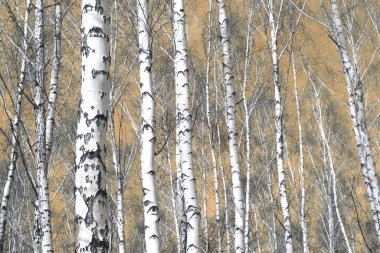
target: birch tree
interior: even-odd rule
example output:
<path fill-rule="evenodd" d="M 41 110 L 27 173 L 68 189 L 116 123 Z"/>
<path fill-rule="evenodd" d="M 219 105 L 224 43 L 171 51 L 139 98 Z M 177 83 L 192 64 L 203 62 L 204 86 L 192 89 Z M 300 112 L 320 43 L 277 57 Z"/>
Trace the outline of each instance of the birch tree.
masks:
<path fill-rule="evenodd" d="M 13 131 L 12 133 L 11 152 L 10 162 L 9 164 L 7 178 L 3 191 L 3 194 L 1 202 L 0 217 L 0 252 L 3 252 L 4 242 L 4 238 L 7 220 L 7 215 L 9 200 L 14 179 L 17 159 L 18 159 L 18 153 L 17 149 L 19 140 L 22 103 L 22 98 L 24 90 L 26 78 L 26 69 L 27 61 L 26 57 L 28 49 L 28 25 L 30 10 L 31 0 L 28 0 L 26 4 L 26 9 L 24 19 L 23 35 L 22 44 L 22 48 L 24 56 L 22 57 L 21 68 L 19 77 L 19 81 L 17 91 L 15 109 L 15 114 L 12 127 Z"/>
<path fill-rule="evenodd" d="M 371 209 L 377 236 L 380 243 L 380 192 L 378 178 L 376 174 L 376 168 L 374 159 L 372 154 L 370 138 L 368 132 L 365 119 L 365 107 L 363 101 L 362 83 L 358 65 L 353 63 L 355 60 L 354 52 L 350 55 L 345 38 L 341 16 L 338 5 L 336 0 L 330 0 L 332 12 L 332 25 L 330 28 L 331 37 L 336 45 L 343 67 L 343 71 L 346 82 L 346 86 L 349 99 L 349 108 L 352 121 L 356 144 L 361 168 L 365 183 L 367 194 Z"/>
<path fill-rule="evenodd" d="M 46 124 L 46 162 L 48 163 L 49 158 L 51 153 L 52 146 L 52 142 L 54 123 L 54 118 L 56 111 L 56 104 L 58 89 L 58 81 L 60 69 L 61 61 L 61 35 L 62 19 L 61 0 L 55 0 L 55 21 L 54 28 L 55 26 L 54 37 L 54 55 L 53 64 L 51 72 L 50 89 L 49 93 L 48 106 L 48 112 Z"/>
<path fill-rule="evenodd" d="M 45 120 L 45 101 L 43 91 L 44 93 L 45 79 L 45 56 L 44 33 L 44 0 L 37 0 L 35 4 L 35 32 L 34 36 L 36 49 L 36 61 L 35 65 L 36 69 L 36 78 L 33 87 L 33 101 L 35 110 L 36 122 L 36 142 L 35 146 L 36 148 L 35 157 L 36 155 L 37 177 L 36 184 L 38 196 L 38 214 L 37 212 L 40 224 L 41 242 L 42 252 L 53 252 L 52 243 L 52 238 L 51 223 L 50 219 L 51 215 L 50 211 L 49 194 L 46 163 L 46 143 Z"/>
<path fill-rule="evenodd" d="M 276 142 L 278 178 L 279 190 L 281 206 L 283 218 L 283 224 L 285 231 L 284 240 L 285 238 L 285 249 L 287 253 L 293 252 L 292 233 L 289 209 L 289 203 L 287 195 L 284 162 L 283 158 L 284 156 L 284 146 L 283 111 L 283 106 L 281 100 L 281 87 L 280 72 L 277 48 L 277 37 L 279 29 L 279 21 L 275 22 L 274 4 L 273 0 L 268 0 L 268 11 L 269 24 L 271 39 L 269 43 L 271 55 L 273 71 L 275 103 L 275 120 Z M 283 1 L 281 1 L 279 14 L 281 12 Z"/>
<path fill-rule="evenodd" d="M 196 188 L 196 180 L 193 168 L 192 153 L 192 133 L 191 129 L 192 117 L 190 109 L 189 71 L 188 66 L 188 57 L 185 24 L 185 12 L 183 0 L 173 0 L 173 25 L 174 33 L 175 55 L 174 59 L 175 69 L 176 95 L 176 114 L 177 130 L 176 128 L 178 150 L 179 156 L 177 155 L 180 161 L 179 164 L 181 172 L 181 186 L 183 190 L 184 210 L 186 217 L 186 235 L 185 252 L 200 252 L 200 210 Z"/>
<path fill-rule="evenodd" d="M 82 42 L 81 52 L 82 56 L 82 78 L 81 97 L 78 116 L 78 122 L 76 146 L 75 200 L 75 218 L 77 227 L 76 252 L 107 252 L 109 247 L 107 212 L 107 198 L 105 178 L 106 174 L 105 155 L 105 147 L 106 129 L 109 106 L 110 78 L 109 79 L 110 57 L 109 37 L 110 27 L 110 21 L 108 1 L 104 0 L 82 0 L 82 24 L 81 28 Z"/>
<path fill-rule="evenodd" d="M 155 171 L 154 158 L 155 154 L 154 150 L 155 144 L 155 106 L 154 95 L 152 89 L 152 68 L 150 32 L 148 21 L 148 4 L 147 0 L 137 0 L 138 24 L 139 55 L 140 63 L 140 75 L 141 97 L 141 157 L 142 179 L 144 214 L 145 240 L 146 252 L 151 253 L 157 253 L 161 252 L 160 246 L 159 223 L 159 213 L 158 204 L 155 181 Z"/>
<path fill-rule="evenodd" d="M 238 151 L 236 123 L 236 94 L 234 86 L 234 77 L 232 71 L 231 47 L 228 32 L 228 22 L 226 12 L 226 5 L 224 4 L 224 0 L 217 0 L 219 13 L 219 19 L 220 37 L 223 56 L 223 67 L 225 88 L 227 120 L 228 141 L 229 143 L 230 159 L 234 205 L 235 222 L 234 231 L 235 252 L 240 253 L 244 252 L 245 248 L 244 243 L 244 216 L 245 212 L 244 203 L 244 198 L 242 190 L 241 173 L 238 156 Z"/>

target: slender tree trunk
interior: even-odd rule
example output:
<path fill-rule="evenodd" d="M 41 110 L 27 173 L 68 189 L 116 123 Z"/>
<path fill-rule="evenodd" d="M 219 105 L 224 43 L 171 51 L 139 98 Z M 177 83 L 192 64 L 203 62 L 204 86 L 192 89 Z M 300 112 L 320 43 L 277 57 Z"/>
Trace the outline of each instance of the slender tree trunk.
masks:
<path fill-rule="evenodd" d="M 277 36 L 278 26 L 275 25 L 274 16 L 274 5 L 273 0 L 270 0 L 269 3 L 269 12 L 268 10 L 271 38 L 270 44 L 272 56 L 273 73 L 275 93 L 275 116 L 276 138 L 277 162 L 280 199 L 283 217 L 283 224 L 285 229 L 285 233 L 284 237 L 285 241 L 285 249 L 287 253 L 293 252 L 292 234 L 290 217 L 289 208 L 289 203 L 287 195 L 285 174 L 283 157 L 284 155 L 283 145 L 284 147 L 283 138 L 283 109 L 281 101 L 281 93 L 280 74 L 279 63 L 277 53 Z"/>
<path fill-rule="evenodd" d="M 333 35 L 343 66 L 343 70 L 346 81 L 348 95 L 349 97 L 349 106 L 358 153 L 366 188 L 375 226 L 377 237 L 380 243 L 380 192 L 378 178 L 376 174 L 376 168 L 371 149 L 370 140 L 365 122 L 365 108 L 363 103 L 362 84 L 360 77 L 359 69 L 351 61 L 345 39 L 341 17 L 337 2 L 336 0 L 330 0 L 332 9 L 333 31 Z"/>
<path fill-rule="evenodd" d="M 309 253 L 308 238 L 308 232 L 305 214 L 305 193 L 304 170 L 304 162 L 303 145 L 302 118 L 301 110 L 298 93 L 297 75 L 296 71 L 296 67 L 293 48 L 291 50 L 291 60 L 293 73 L 294 89 L 296 106 L 297 116 L 298 133 L 299 139 L 299 169 L 301 197 L 300 215 L 300 222 L 302 233 L 302 237 L 303 253 Z"/>
<path fill-rule="evenodd" d="M 113 49 L 113 72 L 114 76 L 111 79 L 110 100 L 109 107 L 109 114 L 110 136 L 112 151 L 112 158 L 116 176 L 117 178 L 116 208 L 116 221 L 118 240 L 118 253 L 125 253 L 125 231 L 124 227 L 125 223 L 124 216 L 124 178 L 121 169 L 120 161 L 118 157 L 118 153 L 117 148 L 115 131 L 114 110 L 114 105 L 115 99 L 114 94 L 116 82 L 115 84 L 115 79 L 117 71 L 117 58 L 118 36 L 118 1 L 116 0 L 114 1 L 115 15 L 114 21 L 116 26 L 115 31 Z M 110 249 L 112 249 L 110 244 Z"/>
<path fill-rule="evenodd" d="M 209 3 L 208 26 L 209 30 L 208 37 L 207 56 L 206 77 L 206 85 L 205 89 L 206 95 L 206 116 L 207 120 L 209 145 L 210 145 L 214 178 L 215 198 L 215 214 L 217 234 L 217 241 L 218 253 L 222 253 L 222 238 L 220 218 L 220 206 L 219 185 L 219 181 L 216 156 L 214 139 L 213 138 L 213 128 L 211 120 L 210 97 L 210 74 L 211 52 L 211 43 L 212 21 L 212 0 L 209 0 L 208 3 Z"/>
<path fill-rule="evenodd" d="M 245 213 L 243 191 L 242 193 L 241 172 L 238 157 L 238 151 L 236 123 L 236 95 L 233 82 L 234 78 L 232 72 L 232 63 L 230 51 L 230 43 L 228 33 L 228 23 L 226 13 L 226 7 L 223 0 L 217 0 L 219 13 L 220 36 L 223 55 L 223 66 L 226 95 L 227 124 L 230 155 L 231 172 L 232 176 L 232 182 L 234 205 L 235 222 L 234 231 L 235 253 L 243 253 L 245 249 L 244 244 L 244 215 Z"/>
<path fill-rule="evenodd" d="M 246 92 L 247 94 L 247 82 L 248 74 L 250 66 L 250 55 L 252 43 L 252 39 L 251 28 L 252 23 L 254 6 L 251 6 L 250 11 L 247 30 L 247 40 L 246 47 L 245 62 L 243 82 L 243 95 L 244 117 L 244 121 L 246 145 L 246 182 L 245 205 L 245 227 L 244 236 L 245 252 L 249 253 L 249 246 L 250 222 L 249 224 L 250 218 L 250 188 L 251 166 L 251 156 L 250 135 L 251 135 L 249 123 L 250 117 L 250 112 L 248 106 Z"/>
<path fill-rule="evenodd" d="M 155 181 L 155 171 L 154 158 L 155 154 L 154 150 L 155 142 L 155 103 L 152 88 L 152 76 L 151 71 L 152 67 L 150 34 L 150 30 L 148 22 L 148 5 L 147 0 L 137 0 L 138 24 L 139 55 L 140 63 L 140 76 L 141 98 L 141 158 L 142 180 L 143 195 L 144 217 L 145 237 L 146 253 L 157 253 L 161 252 L 159 229 L 159 213 L 158 204 Z"/>
<path fill-rule="evenodd" d="M 108 236 L 107 206 L 105 154 L 106 127 L 109 110 L 110 77 L 109 79 L 110 57 L 109 37 L 110 29 L 110 21 L 108 1 L 104 0 L 82 0 L 82 46 L 81 50 L 82 56 L 82 82 L 80 106 L 78 116 L 78 122 L 76 148 L 75 200 L 75 217 L 77 228 L 76 252 L 107 252 L 109 247 Z"/>
<path fill-rule="evenodd" d="M 45 102 L 44 96 L 45 74 L 45 61 L 44 28 L 44 0 L 37 0 L 35 4 L 35 32 L 36 54 L 36 79 L 33 88 L 33 94 L 36 119 L 36 152 L 35 152 L 37 168 L 37 178 L 38 208 L 38 214 L 41 226 L 41 242 L 42 252 L 53 252 L 52 243 L 52 234 L 51 230 L 49 194 L 47 174 L 46 163 L 46 153 L 45 110 L 44 106 Z"/>
<path fill-rule="evenodd" d="M 55 122 L 54 118 L 56 110 L 56 104 L 58 89 L 58 82 L 59 74 L 61 63 L 61 31 L 62 21 L 61 0 L 55 0 L 55 23 L 54 46 L 54 57 L 53 64 L 51 72 L 51 83 L 49 95 L 48 106 L 48 111 L 46 125 L 46 163 L 48 164 L 51 152 L 52 146 L 53 131 Z"/>
<path fill-rule="evenodd" d="M 173 20 L 175 51 L 175 77 L 176 85 L 177 125 L 177 135 L 179 147 L 181 175 L 184 203 L 184 211 L 186 215 L 186 252 L 200 252 L 200 209 L 197 195 L 195 173 L 194 175 L 192 156 L 192 133 L 191 129 L 192 117 L 190 110 L 189 71 L 188 66 L 188 55 L 186 42 L 185 19 L 185 12 L 183 0 L 173 0 Z"/>
<path fill-rule="evenodd" d="M 15 172 L 18 155 L 17 149 L 19 140 L 20 126 L 22 103 L 22 95 L 24 91 L 25 82 L 26 76 L 26 57 L 23 57 L 22 60 L 16 98 L 15 109 L 15 114 L 12 127 L 12 133 L 11 156 L 8 170 L 7 179 L 3 190 L 3 194 L 1 202 L 0 217 L 0 252 L 3 252 L 5 231 L 6 228 L 8 207 L 11 191 L 12 186 L 14 181 L 14 172 Z M 22 46 L 23 54 L 27 55 L 28 47 L 28 43 L 27 39 L 28 35 L 28 25 L 30 9 L 31 0 L 28 0 L 26 6 L 26 10 L 24 19 L 23 44 Z"/>

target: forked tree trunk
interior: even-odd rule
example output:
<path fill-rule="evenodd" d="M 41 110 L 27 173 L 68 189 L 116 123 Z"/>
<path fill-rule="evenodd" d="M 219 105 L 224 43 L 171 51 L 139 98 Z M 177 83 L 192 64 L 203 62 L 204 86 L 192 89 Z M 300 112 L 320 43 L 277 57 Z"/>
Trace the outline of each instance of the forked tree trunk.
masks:
<path fill-rule="evenodd" d="M 175 51 L 175 70 L 177 119 L 177 132 L 181 174 L 181 180 L 183 192 L 184 206 L 184 211 L 186 215 L 186 252 L 200 252 L 200 209 L 197 195 L 195 174 L 193 169 L 192 152 L 192 133 L 191 129 L 192 117 L 190 110 L 189 74 L 188 63 L 188 55 L 186 42 L 185 19 L 185 13 L 183 0 L 173 0 L 173 20 Z"/>
<path fill-rule="evenodd" d="M 110 79 L 109 75 L 110 59 L 109 35 L 110 31 L 110 21 L 108 1 L 104 0 L 82 0 L 82 25 L 81 29 L 82 37 L 82 82 L 80 106 L 78 114 L 78 122 L 76 148 L 75 200 L 75 218 L 77 227 L 76 252 L 107 252 L 109 247 L 108 238 L 107 204 L 106 181 L 105 148 L 106 130 L 109 106 Z"/>
<path fill-rule="evenodd" d="M 226 14 L 226 7 L 223 0 L 217 0 L 219 13 L 220 38 L 223 55 L 223 64 L 224 78 L 226 94 L 226 106 L 228 137 L 230 156 L 230 160 L 232 181 L 235 222 L 234 231 L 235 253 L 241 253 L 245 251 L 244 242 L 244 217 L 245 213 L 244 202 L 241 179 L 241 173 L 238 156 L 238 136 L 236 128 L 236 95 L 233 83 L 234 79 L 232 71 L 232 62 L 230 50 L 231 47 L 228 34 L 228 22 Z"/>
<path fill-rule="evenodd" d="M 140 61 L 140 76 L 141 98 L 141 158 L 142 180 L 144 215 L 145 240 L 146 250 L 147 253 L 157 253 L 161 252 L 159 229 L 159 213 L 158 204 L 155 181 L 155 170 L 154 159 L 155 153 L 154 149 L 155 145 L 155 104 L 152 87 L 152 67 L 150 33 L 148 21 L 148 4 L 147 0 L 137 0 L 138 24 L 139 57 Z"/>
<path fill-rule="evenodd" d="M 5 231 L 6 227 L 7 219 L 8 204 L 10 198 L 11 190 L 14 180 L 14 172 L 15 172 L 18 155 L 17 149 L 19 140 L 20 126 L 22 103 L 22 95 L 24 91 L 26 75 L 26 57 L 28 49 L 28 43 L 27 39 L 28 35 L 28 25 L 30 9 L 31 0 L 26 3 L 26 10 L 24 20 L 24 24 L 22 52 L 25 56 L 22 58 L 21 67 L 15 105 L 15 113 L 12 128 L 12 135 L 11 154 L 6 183 L 3 190 L 3 194 L 1 202 L 0 217 L 0 252 L 3 252 Z"/>

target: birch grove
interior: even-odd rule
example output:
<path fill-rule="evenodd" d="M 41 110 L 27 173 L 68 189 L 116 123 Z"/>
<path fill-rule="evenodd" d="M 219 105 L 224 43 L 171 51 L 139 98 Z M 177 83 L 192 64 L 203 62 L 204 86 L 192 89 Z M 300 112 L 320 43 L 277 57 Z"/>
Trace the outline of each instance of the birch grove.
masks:
<path fill-rule="evenodd" d="M 380 152 L 380 64 L 379 1 L 375 0 L 249 0 L 243 1 L 221 0 L 127 0 L 84 0 L 80 1 L 44 0 L 2 0 L 0 20 L 3 28 L 0 32 L 0 132 L 0 156 L 0 252 L 178 252 L 230 253 L 325 252 L 378 252 L 380 245 L 380 188 L 376 165 Z"/>

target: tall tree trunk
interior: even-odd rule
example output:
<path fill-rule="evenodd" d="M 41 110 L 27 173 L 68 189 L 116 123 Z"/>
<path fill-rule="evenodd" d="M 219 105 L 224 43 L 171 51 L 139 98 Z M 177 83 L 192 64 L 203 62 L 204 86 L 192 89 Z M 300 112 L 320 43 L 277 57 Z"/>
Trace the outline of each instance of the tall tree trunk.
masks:
<path fill-rule="evenodd" d="M 155 145 L 155 103 L 152 88 L 152 75 L 151 71 L 152 67 L 150 34 L 150 30 L 148 22 L 148 5 L 147 0 L 137 0 L 138 24 L 139 57 L 140 61 L 140 76 L 141 98 L 141 158 L 142 180 L 144 215 L 145 239 L 146 253 L 157 253 L 161 252 L 159 229 L 159 213 L 158 204 L 155 181 L 155 173 L 154 159 L 155 153 L 154 149 Z"/>
<path fill-rule="evenodd" d="M 61 0 L 55 0 L 55 23 L 54 46 L 54 57 L 53 64 L 51 72 L 51 80 L 48 104 L 48 112 L 46 124 L 46 163 L 48 164 L 49 159 L 51 154 L 53 133 L 55 123 L 54 118 L 56 110 L 56 104 L 58 89 L 58 82 L 59 74 L 61 63 L 61 31 L 62 21 Z"/>
<path fill-rule="evenodd" d="M 104 0 L 82 0 L 82 46 L 81 50 L 82 56 L 82 82 L 80 106 L 78 116 L 78 122 L 76 148 L 75 200 L 75 217 L 77 228 L 76 252 L 107 252 L 109 247 L 108 237 L 107 204 L 106 182 L 105 149 L 106 130 L 109 106 L 110 78 L 109 79 L 110 57 L 109 37 L 110 29 L 110 19 L 108 5 L 108 1 Z"/>
<path fill-rule="evenodd" d="M 44 0 L 37 0 L 35 4 L 35 34 L 36 56 L 36 79 L 33 88 L 33 95 L 36 118 L 36 152 L 35 152 L 37 168 L 37 179 L 36 184 L 38 196 L 38 214 L 41 226 L 41 242 L 42 252 L 53 252 L 52 243 L 51 223 L 50 218 L 51 214 L 50 211 L 49 194 L 47 174 L 46 163 L 46 151 L 45 106 L 44 108 L 45 101 L 44 97 L 45 75 L 45 56 L 44 33 Z"/>
<path fill-rule="evenodd" d="M 179 153 L 184 205 L 184 211 L 186 215 L 186 252 L 200 252 L 200 209 L 197 195 L 195 173 L 194 175 L 192 156 L 192 133 L 191 128 L 192 118 L 190 104 L 189 77 L 188 60 L 188 55 L 186 42 L 185 19 L 185 13 L 183 0 L 173 0 L 173 20 L 175 51 L 175 80 L 176 84 L 177 128 L 177 135 L 179 147 Z"/>
<path fill-rule="evenodd" d="M 358 153 L 366 188 L 375 226 L 377 237 L 380 243 L 380 192 L 378 178 L 376 174 L 376 168 L 372 153 L 369 135 L 365 122 L 365 108 L 363 103 L 362 84 L 359 70 L 351 60 L 346 43 L 346 39 L 344 35 L 343 26 L 340 13 L 337 2 L 336 0 L 330 0 L 332 11 L 332 20 L 333 22 L 332 35 L 342 62 L 344 75 L 346 80 L 347 91 L 349 98 L 349 106 Z"/>
<path fill-rule="evenodd" d="M 271 36 L 271 42 L 270 42 L 272 61 L 273 71 L 275 98 L 275 118 L 276 138 L 276 142 L 278 177 L 280 200 L 282 210 L 283 220 L 283 225 L 285 229 L 285 233 L 284 237 L 285 241 L 285 249 L 287 253 L 293 252 L 292 234 L 290 217 L 289 208 L 289 203 L 287 195 L 285 174 L 283 156 L 284 156 L 283 123 L 283 107 L 281 101 L 281 91 L 280 74 L 279 63 L 277 53 L 277 39 L 278 25 L 275 24 L 274 15 L 274 5 L 273 0 L 270 0 L 268 8 L 269 23 Z"/>
<path fill-rule="evenodd" d="M 17 91 L 15 107 L 15 114 L 12 127 L 12 133 L 11 154 L 7 177 L 7 179 L 3 190 L 3 194 L 1 202 L 0 217 L 0 252 L 3 252 L 5 231 L 6 227 L 7 219 L 8 204 L 10 198 L 11 190 L 14 180 L 14 172 L 15 172 L 18 155 L 17 149 L 19 140 L 20 126 L 22 103 L 22 95 L 24 91 L 25 82 L 26 76 L 26 57 L 28 49 L 28 43 L 27 39 L 28 35 L 28 26 L 29 16 L 30 10 L 31 0 L 26 3 L 26 8 L 24 20 L 23 43 L 22 48 L 24 56 L 25 55 L 22 59 L 21 67 L 18 86 Z"/>
<path fill-rule="evenodd" d="M 234 78 L 232 72 L 232 61 L 230 51 L 230 43 L 228 33 L 228 23 L 226 13 L 226 7 L 223 0 L 217 0 L 219 13 L 220 36 L 223 55 L 223 64 L 224 78 L 226 93 L 226 100 L 227 122 L 231 169 L 235 219 L 234 231 L 235 253 L 243 253 L 245 249 L 244 244 L 244 215 L 245 213 L 243 192 L 242 191 L 241 172 L 238 157 L 238 151 L 236 123 L 236 95 L 233 82 Z"/>
<path fill-rule="evenodd" d="M 252 39 L 251 28 L 252 23 L 254 6 L 252 5 L 250 9 L 247 31 L 247 37 L 246 48 L 245 61 L 243 81 L 243 96 L 244 116 L 244 120 L 246 147 L 246 155 L 245 159 L 246 165 L 246 181 L 245 204 L 246 211 L 245 216 L 245 227 L 244 236 L 245 252 L 249 253 L 249 239 L 250 229 L 249 231 L 250 225 L 249 223 L 250 219 L 250 187 L 251 165 L 251 156 L 250 133 L 251 135 L 249 122 L 250 118 L 250 111 L 248 107 L 247 96 L 246 97 L 247 89 L 247 82 L 248 74 L 250 66 L 250 55 L 252 43 Z"/>
<path fill-rule="evenodd" d="M 211 43 L 212 21 L 212 0 L 209 0 L 208 27 L 208 39 L 207 54 L 206 77 L 206 84 L 205 88 L 206 98 L 206 114 L 208 131 L 208 135 L 209 143 L 211 151 L 212 164 L 214 177 L 215 212 L 216 225 L 217 233 L 217 241 L 218 253 L 222 253 L 222 238 L 220 218 L 220 207 L 219 184 L 219 179 L 218 175 L 216 155 L 215 148 L 215 143 L 213 137 L 213 128 L 211 120 L 210 97 L 210 76 L 211 54 Z"/>

